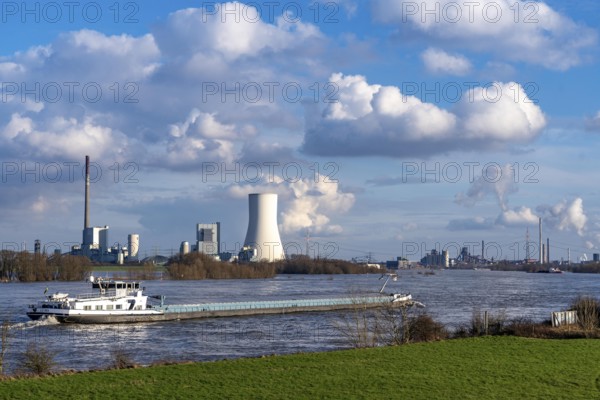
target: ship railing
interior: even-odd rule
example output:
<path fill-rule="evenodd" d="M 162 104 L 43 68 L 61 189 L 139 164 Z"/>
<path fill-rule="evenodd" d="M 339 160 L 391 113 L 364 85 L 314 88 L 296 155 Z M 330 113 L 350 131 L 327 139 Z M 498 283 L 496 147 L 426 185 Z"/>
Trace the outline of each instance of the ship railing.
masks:
<path fill-rule="evenodd" d="M 89 293 L 81 294 L 77 295 L 76 299 L 86 299 L 102 297 L 115 297 L 116 295 L 116 290 L 107 290 L 103 292 L 105 293 L 98 292 L 94 293 Z"/>
<path fill-rule="evenodd" d="M 78 299 L 86 299 L 102 297 L 113 297 L 127 295 L 131 295 L 137 292 L 137 289 L 110 289 L 112 290 L 105 289 L 104 291 L 100 291 L 91 293 L 80 294 L 75 297 Z"/>

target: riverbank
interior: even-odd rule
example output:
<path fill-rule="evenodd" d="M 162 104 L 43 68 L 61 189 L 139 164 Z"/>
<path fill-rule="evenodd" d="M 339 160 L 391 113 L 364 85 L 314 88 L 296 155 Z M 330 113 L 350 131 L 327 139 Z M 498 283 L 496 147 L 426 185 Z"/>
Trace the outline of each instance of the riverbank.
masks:
<path fill-rule="evenodd" d="M 78 398 L 144 399 L 153 398 L 222 398 L 235 399 L 258 398 L 340 398 L 480 399 L 515 398 L 588 399 L 597 398 L 600 390 L 600 368 L 597 363 L 600 352 L 600 341 L 588 339 L 574 340 L 544 340 L 502 336 L 463 339 L 389 347 L 267 357 L 226 361 L 154 366 L 145 368 L 78 373 L 51 377 L 0 381 L 0 399 L 28 398 L 60 399 L 76 394 Z"/>

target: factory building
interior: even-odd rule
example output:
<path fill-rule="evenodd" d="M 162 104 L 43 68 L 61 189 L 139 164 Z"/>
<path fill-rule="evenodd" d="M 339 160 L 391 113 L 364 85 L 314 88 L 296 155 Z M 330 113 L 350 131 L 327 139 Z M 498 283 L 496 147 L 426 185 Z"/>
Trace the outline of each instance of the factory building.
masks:
<path fill-rule="evenodd" d="M 90 160 L 88 155 L 85 160 L 85 182 L 84 225 L 82 233 L 82 242 L 81 246 L 73 246 L 71 254 L 85 256 L 96 262 L 115 262 L 119 264 L 123 264 L 125 260 L 130 261 L 138 261 L 138 255 L 140 247 L 140 235 L 133 233 L 128 235 L 126 247 L 116 243 L 112 248 L 109 243 L 109 226 L 98 226 L 92 227 L 89 222 L 90 208 Z"/>
<path fill-rule="evenodd" d="M 402 257 L 397 257 L 396 260 L 386 261 L 386 268 L 391 270 L 406 269 L 410 267 L 410 262 L 406 259 Z"/>
<path fill-rule="evenodd" d="M 109 239 L 108 241 L 109 233 L 109 226 L 105 226 L 103 227 L 88 227 L 84 229 L 83 234 L 83 248 L 84 252 L 87 250 L 98 250 L 101 252 L 107 252 L 109 249 Z"/>
<path fill-rule="evenodd" d="M 201 252 L 208 255 L 217 256 L 220 254 L 220 222 L 214 222 L 216 223 L 204 224 L 197 224 L 197 228 L 196 230 L 197 234 L 196 251 Z"/>
<path fill-rule="evenodd" d="M 428 266 L 440 266 L 446 268 L 448 268 L 450 264 L 449 261 L 449 253 L 445 250 L 441 252 L 441 253 L 434 249 L 432 249 L 431 252 L 421 259 L 421 264 Z"/>

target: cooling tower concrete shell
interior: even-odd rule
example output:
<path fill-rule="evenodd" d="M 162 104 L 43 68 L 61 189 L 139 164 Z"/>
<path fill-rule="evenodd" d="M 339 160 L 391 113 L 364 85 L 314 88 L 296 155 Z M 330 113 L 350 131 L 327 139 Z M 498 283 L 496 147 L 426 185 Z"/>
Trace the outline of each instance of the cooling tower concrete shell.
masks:
<path fill-rule="evenodd" d="M 260 260 L 277 261 L 285 258 L 283 245 L 280 238 L 277 221 L 277 205 L 278 195 L 271 193 L 255 193 L 249 195 L 249 223 L 244 245 L 256 249 L 256 258 Z"/>

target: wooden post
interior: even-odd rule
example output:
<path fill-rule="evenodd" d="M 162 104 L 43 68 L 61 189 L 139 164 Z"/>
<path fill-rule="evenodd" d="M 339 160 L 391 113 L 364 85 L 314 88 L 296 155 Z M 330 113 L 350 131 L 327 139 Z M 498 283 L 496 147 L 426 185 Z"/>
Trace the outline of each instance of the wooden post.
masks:
<path fill-rule="evenodd" d="M 484 311 L 484 327 L 485 335 L 487 336 L 489 334 L 488 315 L 488 311 Z"/>

